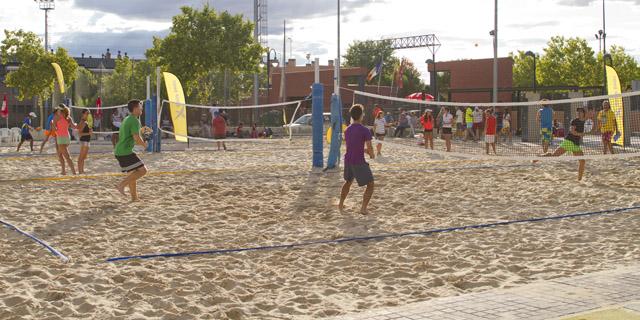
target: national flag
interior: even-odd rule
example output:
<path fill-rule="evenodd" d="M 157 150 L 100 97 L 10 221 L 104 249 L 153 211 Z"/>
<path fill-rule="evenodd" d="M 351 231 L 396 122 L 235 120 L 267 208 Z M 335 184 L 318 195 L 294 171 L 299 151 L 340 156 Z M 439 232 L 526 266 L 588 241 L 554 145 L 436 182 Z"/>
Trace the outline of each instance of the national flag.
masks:
<path fill-rule="evenodd" d="M 102 118 L 103 113 L 101 107 L 102 104 L 101 99 L 99 96 L 96 101 L 96 107 L 97 109 L 95 115 L 98 119 Z"/>
<path fill-rule="evenodd" d="M 7 118 L 9 115 L 8 104 L 7 95 L 4 95 L 4 100 L 3 98 L 2 106 L 0 110 L 0 116 L 3 118 Z"/>
<path fill-rule="evenodd" d="M 374 78 L 379 74 L 381 73 L 382 67 L 382 61 L 381 61 L 368 73 L 367 80 L 367 81 L 371 81 Z"/>

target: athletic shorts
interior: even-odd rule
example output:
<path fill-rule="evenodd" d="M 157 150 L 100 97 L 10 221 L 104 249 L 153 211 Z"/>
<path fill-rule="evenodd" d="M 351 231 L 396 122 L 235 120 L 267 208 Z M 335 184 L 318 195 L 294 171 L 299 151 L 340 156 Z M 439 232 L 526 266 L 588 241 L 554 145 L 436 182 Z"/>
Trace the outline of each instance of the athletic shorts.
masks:
<path fill-rule="evenodd" d="M 348 182 L 356 180 L 359 186 L 364 186 L 374 181 L 374 177 L 368 163 L 363 164 L 353 165 L 345 165 L 344 170 L 344 180 Z"/>
<path fill-rule="evenodd" d="M 605 141 L 611 141 L 611 140 L 613 136 L 613 132 L 603 132 L 602 135 L 602 140 Z"/>
<path fill-rule="evenodd" d="M 541 131 L 542 142 L 552 142 L 553 132 L 552 128 L 542 128 Z"/>
<path fill-rule="evenodd" d="M 21 137 L 21 141 L 32 141 L 33 139 L 32 135 L 29 133 L 27 134 L 22 134 Z"/>
<path fill-rule="evenodd" d="M 56 133 L 55 131 L 45 130 L 44 133 L 45 137 L 56 137 Z"/>
<path fill-rule="evenodd" d="M 375 135 L 376 139 L 381 140 L 383 140 L 385 136 L 385 134 L 376 133 Z"/>
<path fill-rule="evenodd" d="M 495 143 L 495 135 L 490 135 L 486 134 L 485 137 L 485 142 L 488 143 Z"/>
<path fill-rule="evenodd" d="M 432 134 L 433 130 L 434 129 L 424 129 L 423 133 L 426 134 Z"/>
<path fill-rule="evenodd" d="M 71 138 L 67 136 L 65 137 L 57 137 L 56 140 L 58 145 L 69 145 L 71 141 L 70 139 Z"/>
<path fill-rule="evenodd" d="M 448 127 L 443 127 L 442 129 L 442 133 L 443 135 L 446 134 L 452 134 L 452 128 Z"/>
<path fill-rule="evenodd" d="M 219 139 L 217 140 L 221 139 L 225 139 L 226 138 L 226 134 L 224 135 L 214 135 L 214 139 Z"/>
<path fill-rule="evenodd" d="M 119 163 L 122 172 L 130 172 L 140 168 L 144 166 L 144 164 L 140 158 L 134 153 L 131 154 L 122 156 L 115 156 Z"/>
<path fill-rule="evenodd" d="M 582 150 L 580 146 L 569 140 L 565 139 L 560 145 L 560 149 L 561 148 L 568 152 L 581 152 Z"/>
<path fill-rule="evenodd" d="M 466 128 L 468 129 L 472 129 L 473 127 L 473 123 L 468 123 L 470 122 L 466 123 Z"/>

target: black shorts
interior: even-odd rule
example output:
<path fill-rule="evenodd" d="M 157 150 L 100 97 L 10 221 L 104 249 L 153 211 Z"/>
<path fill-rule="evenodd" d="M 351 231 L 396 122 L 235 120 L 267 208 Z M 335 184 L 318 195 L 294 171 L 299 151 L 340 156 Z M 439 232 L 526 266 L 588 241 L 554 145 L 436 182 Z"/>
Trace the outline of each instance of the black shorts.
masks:
<path fill-rule="evenodd" d="M 344 180 L 348 182 L 356 180 L 359 186 L 364 186 L 374 181 L 374 177 L 368 163 L 363 164 L 355 165 L 345 165 L 344 172 Z"/>
<path fill-rule="evenodd" d="M 448 127 L 449 128 L 442 128 L 442 134 L 452 134 L 452 128 Z"/>
<path fill-rule="evenodd" d="M 33 141 L 33 138 L 31 134 L 30 133 L 28 134 L 22 134 L 21 137 L 21 142 L 28 141 Z"/>
<path fill-rule="evenodd" d="M 386 134 L 380 134 L 376 133 L 375 136 L 376 138 L 380 140 L 384 139 L 385 135 Z M 380 139 L 381 138 L 383 139 Z"/>
<path fill-rule="evenodd" d="M 226 134 L 222 135 L 214 135 L 214 139 L 220 140 L 221 139 L 226 139 Z"/>
<path fill-rule="evenodd" d="M 433 129 L 424 129 L 423 133 L 425 134 L 429 133 L 430 135 L 433 131 Z"/>
<path fill-rule="evenodd" d="M 122 156 L 115 156 L 119 163 L 122 172 L 130 172 L 140 168 L 144 166 L 144 164 L 140 158 L 134 153 L 131 154 Z"/>

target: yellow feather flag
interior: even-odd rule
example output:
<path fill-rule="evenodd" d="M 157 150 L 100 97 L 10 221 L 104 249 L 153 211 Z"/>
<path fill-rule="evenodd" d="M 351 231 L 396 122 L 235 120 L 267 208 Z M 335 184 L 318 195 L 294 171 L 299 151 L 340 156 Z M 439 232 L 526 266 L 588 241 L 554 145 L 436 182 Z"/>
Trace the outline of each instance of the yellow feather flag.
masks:
<path fill-rule="evenodd" d="M 611 137 L 612 143 L 620 145 L 624 145 L 624 139 L 625 135 L 624 128 L 624 115 L 623 100 L 620 96 L 616 98 L 610 98 L 609 101 L 612 111 L 614 112 L 617 124 L 617 134 Z M 607 85 L 608 95 L 621 94 L 621 88 L 619 79 L 617 73 L 613 67 L 607 66 L 606 67 Z"/>
<path fill-rule="evenodd" d="M 60 91 L 60 93 L 64 93 L 65 91 L 65 89 L 64 76 L 60 66 L 56 63 L 51 63 L 56 73 L 59 87 Z"/>
<path fill-rule="evenodd" d="M 170 102 L 170 111 L 173 123 L 175 137 L 176 141 L 183 142 L 188 142 L 187 134 L 187 116 L 185 102 L 185 98 L 182 86 L 178 78 L 174 75 L 164 71 L 163 74 L 168 95 L 168 99 Z"/>

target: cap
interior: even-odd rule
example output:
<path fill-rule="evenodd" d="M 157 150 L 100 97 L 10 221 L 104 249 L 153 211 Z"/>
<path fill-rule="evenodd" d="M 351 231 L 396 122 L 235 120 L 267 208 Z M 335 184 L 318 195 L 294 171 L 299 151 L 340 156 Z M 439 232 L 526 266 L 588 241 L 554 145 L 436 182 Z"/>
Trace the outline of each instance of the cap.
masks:
<path fill-rule="evenodd" d="M 37 118 L 37 116 L 34 112 L 30 112 L 29 115 L 30 117 Z"/>

